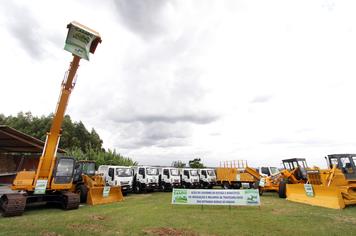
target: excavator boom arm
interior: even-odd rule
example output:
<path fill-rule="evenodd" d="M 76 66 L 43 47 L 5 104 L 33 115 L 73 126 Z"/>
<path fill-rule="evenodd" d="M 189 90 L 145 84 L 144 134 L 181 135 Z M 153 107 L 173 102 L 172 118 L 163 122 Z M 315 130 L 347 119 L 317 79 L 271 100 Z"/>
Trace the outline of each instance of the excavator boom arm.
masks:
<path fill-rule="evenodd" d="M 39 162 L 35 178 L 35 182 L 39 179 L 49 179 L 51 178 L 56 158 L 56 154 L 61 133 L 61 127 L 65 114 L 66 109 L 71 92 L 74 87 L 75 83 L 73 82 L 79 65 L 80 57 L 74 55 L 73 60 L 70 65 L 70 67 L 63 81 L 60 95 L 59 99 L 53 119 L 50 131 L 47 135 L 46 142 L 43 151 L 42 155 Z"/>

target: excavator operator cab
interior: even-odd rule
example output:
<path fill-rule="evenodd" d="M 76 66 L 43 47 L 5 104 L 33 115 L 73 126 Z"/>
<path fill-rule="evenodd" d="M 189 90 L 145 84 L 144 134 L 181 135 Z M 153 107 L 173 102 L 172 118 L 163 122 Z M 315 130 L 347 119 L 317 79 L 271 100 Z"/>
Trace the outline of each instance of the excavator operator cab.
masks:
<path fill-rule="evenodd" d="M 333 168 L 333 166 L 336 166 L 336 168 L 340 169 L 347 179 L 356 179 L 356 154 L 332 154 L 334 155 L 329 155 L 325 157 L 330 168 Z"/>
<path fill-rule="evenodd" d="M 75 167 L 74 182 L 82 181 L 82 175 L 94 176 L 95 174 L 95 162 L 93 161 L 77 161 Z"/>
<path fill-rule="evenodd" d="M 53 173 L 54 183 L 57 184 L 68 184 L 72 182 L 73 178 L 74 169 L 75 165 L 75 159 L 71 157 L 57 157 L 56 160 L 55 170 Z"/>
<path fill-rule="evenodd" d="M 306 170 L 308 167 L 305 158 L 291 158 L 293 159 L 288 159 L 282 160 L 284 168 L 290 171 L 297 169 L 295 173 L 295 177 L 298 179 L 306 179 L 307 177 L 307 170 Z"/>

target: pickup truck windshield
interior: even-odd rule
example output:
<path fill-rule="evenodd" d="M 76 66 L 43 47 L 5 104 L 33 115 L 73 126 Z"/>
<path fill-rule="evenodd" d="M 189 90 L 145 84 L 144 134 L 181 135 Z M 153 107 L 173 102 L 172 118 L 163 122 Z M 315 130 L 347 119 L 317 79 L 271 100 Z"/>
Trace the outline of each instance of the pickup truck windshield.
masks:
<path fill-rule="evenodd" d="M 158 175 L 158 169 L 156 168 L 147 168 L 146 171 L 147 175 Z"/>
<path fill-rule="evenodd" d="M 178 169 L 171 169 L 170 171 L 172 176 L 178 176 L 179 174 L 179 173 Z"/>
<path fill-rule="evenodd" d="M 132 175 L 132 170 L 129 168 L 117 168 L 116 171 L 117 176 L 122 177 L 131 177 Z"/>

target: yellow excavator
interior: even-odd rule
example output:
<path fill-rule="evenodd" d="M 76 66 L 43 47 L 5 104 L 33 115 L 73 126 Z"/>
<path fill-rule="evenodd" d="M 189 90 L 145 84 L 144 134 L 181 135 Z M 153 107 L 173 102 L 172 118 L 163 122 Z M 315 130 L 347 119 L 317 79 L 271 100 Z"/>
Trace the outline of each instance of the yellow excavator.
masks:
<path fill-rule="evenodd" d="M 95 162 L 90 160 L 81 160 L 76 163 L 73 185 L 71 191 L 79 194 L 81 203 L 86 203 L 90 205 L 104 204 L 109 203 L 118 202 L 123 200 L 123 195 L 121 190 L 121 186 L 107 186 L 104 177 L 101 175 L 95 174 Z"/>
<path fill-rule="evenodd" d="M 64 50 L 65 49 L 73 54 L 73 59 L 62 83 L 60 95 L 50 130 L 47 135 L 44 147 L 36 171 L 22 171 L 18 172 L 11 188 L 18 191 L 17 193 L 7 194 L 2 195 L 0 199 L 0 206 L 3 216 L 17 216 L 22 215 L 27 204 L 42 202 L 55 203 L 60 204 L 63 209 L 69 210 L 78 208 L 80 200 L 78 194 L 69 191 L 72 187 L 75 164 L 74 158 L 70 157 L 56 157 L 61 131 L 61 127 L 70 95 L 75 85 L 75 77 L 79 64 L 81 58 L 89 60 L 89 53 L 94 53 L 98 44 L 101 43 L 101 37 L 97 32 L 76 22 L 72 22 L 67 25 L 68 33 Z"/>
<path fill-rule="evenodd" d="M 286 194 L 287 200 L 313 205 L 336 209 L 342 209 L 347 206 L 356 204 L 356 154 L 333 154 L 325 157 L 329 168 L 324 170 L 317 168 L 309 169 L 305 172 L 307 177 L 305 183 L 295 184 L 286 184 Z"/>

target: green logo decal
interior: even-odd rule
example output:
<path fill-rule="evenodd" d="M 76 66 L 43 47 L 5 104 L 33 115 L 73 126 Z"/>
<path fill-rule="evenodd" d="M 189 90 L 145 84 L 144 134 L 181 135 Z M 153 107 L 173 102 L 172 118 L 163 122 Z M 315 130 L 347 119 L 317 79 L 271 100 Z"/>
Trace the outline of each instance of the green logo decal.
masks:
<path fill-rule="evenodd" d="M 188 202 L 187 195 L 187 190 L 181 189 L 174 189 L 173 194 L 173 203 L 186 203 Z"/>
<path fill-rule="evenodd" d="M 258 200 L 258 196 L 259 198 L 258 194 L 259 194 L 257 190 L 253 189 L 249 189 L 251 190 L 245 190 L 245 193 L 247 197 L 246 200 L 247 198 L 247 203 L 253 204 L 257 204 L 259 203 Z"/>

